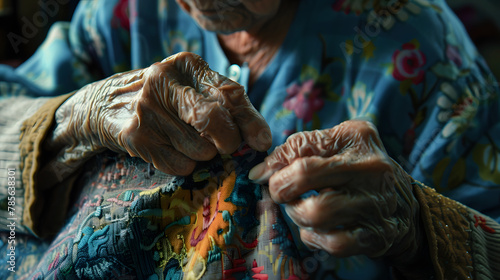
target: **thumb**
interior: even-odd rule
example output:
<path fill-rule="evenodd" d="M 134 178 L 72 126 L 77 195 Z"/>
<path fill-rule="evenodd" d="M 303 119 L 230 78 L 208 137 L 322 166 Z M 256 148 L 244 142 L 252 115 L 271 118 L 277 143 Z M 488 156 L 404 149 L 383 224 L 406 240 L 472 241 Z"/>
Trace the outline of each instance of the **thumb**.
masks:
<path fill-rule="evenodd" d="M 221 82 L 218 80 L 212 81 L 208 84 L 205 83 L 207 73 L 213 72 L 209 67 L 208 63 L 201 57 L 197 54 L 186 52 L 182 52 L 172 55 L 163 60 L 162 62 L 171 62 L 177 71 L 179 81 L 182 85 L 191 87 L 195 89 L 198 93 L 205 93 L 207 96 L 214 83 L 217 85 Z"/>

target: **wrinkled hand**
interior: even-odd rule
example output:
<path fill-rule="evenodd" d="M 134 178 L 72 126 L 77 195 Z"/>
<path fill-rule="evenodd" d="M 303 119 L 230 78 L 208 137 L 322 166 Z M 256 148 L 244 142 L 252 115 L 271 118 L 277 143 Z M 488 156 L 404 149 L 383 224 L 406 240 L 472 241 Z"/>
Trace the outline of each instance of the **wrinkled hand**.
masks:
<path fill-rule="evenodd" d="M 54 141 L 64 141 L 72 147 L 66 150 L 66 154 L 95 152 L 105 148 L 120 152 L 126 152 L 132 156 L 141 158 L 147 162 L 153 163 L 156 168 L 164 172 L 177 175 L 186 175 L 192 172 L 197 161 L 204 161 L 213 158 L 217 153 L 228 154 L 234 152 L 244 139 L 255 150 L 266 151 L 271 145 L 270 129 L 263 118 L 253 107 L 245 93 L 243 87 L 227 78 L 209 69 L 208 64 L 198 56 L 190 53 L 179 53 L 147 68 L 115 75 L 105 80 L 91 84 L 83 88 L 65 102 L 56 112 L 57 126 L 54 133 Z"/>
<path fill-rule="evenodd" d="M 360 121 L 347 121 L 331 129 L 294 134 L 261 163 L 251 170 L 249 178 L 261 182 L 269 182 L 270 195 L 276 203 L 286 203 L 285 208 L 290 217 L 300 228 L 301 240 L 311 248 L 322 249 L 336 256 L 343 257 L 362 254 L 372 257 L 384 257 L 398 264 L 407 264 L 417 260 L 417 250 L 422 238 L 419 228 L 419 206 L 412 192 L 411 178 L 386 153 L 375 127 L 371 123 Z M 300 197 L 309 190 L 315 190 L 319 193 L 306 198 Z"/>

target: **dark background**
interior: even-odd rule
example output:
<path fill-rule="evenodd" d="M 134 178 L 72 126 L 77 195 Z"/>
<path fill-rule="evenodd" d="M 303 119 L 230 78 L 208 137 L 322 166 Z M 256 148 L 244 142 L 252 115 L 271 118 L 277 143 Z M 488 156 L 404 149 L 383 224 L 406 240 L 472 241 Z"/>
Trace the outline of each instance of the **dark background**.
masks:
<path fill-rule="evenodd" d="M 62 20 L 67 21 L 71 20 L 71 16 L 79 0 L 0 0 L 0 63 L 16 66 L 33 54 L 36 49 L 42 42 L 45 37 L 50 26 L 53 22 Z M 485 58 L 495 75 L 500 79 L 500 1 L 496 0 L 448 0 L 448 4 L 452 7 L 462 21 L 479 51 Z M 69 2 L 65 4 L 59 4 L 59 13 L 54 16 L 49 16 L 49 20 L 47 24 L 39 29 L 35 37 L 31 38 L 27 44 L 20 44 L 18 53 L 15 51 L 8 38 L 8 34 L 11 32 L 22 36 L 23 17 L 33 23 L 33 16 L 38 12 L 43 10 L 42 6 L 50 2 Z M 93 1 L 91 0 L 81 0 L 84 1 Z"/>
<path fill-rule="evenodd" d="M 8 64 L 15 66 L 31 56 L 39 45 L 43 42 L 52 23 L 59 21 L 69 21 L 78 1 L 79 0 L 0 0 L 0 63 Z M 21 43 L 18 47 L 18 52 L 13 48 L 8 36 L 11 32 L 20 36 L 24 37 L 21 29 L 24 23 L 22 20 L 24 18 L 33 24 L 33 18 L 37 12 L 46 14 L 49 22 L 39 28 L 35 26 L 38 30 L 33 38 L 29 38 L 27 44 Z M 49 3 L 54 3 L 58 5 L 58 13 L 53 16 L 48 15 L 43 6 Z M 59 2 L 64 3 L 59 5 Z"/>

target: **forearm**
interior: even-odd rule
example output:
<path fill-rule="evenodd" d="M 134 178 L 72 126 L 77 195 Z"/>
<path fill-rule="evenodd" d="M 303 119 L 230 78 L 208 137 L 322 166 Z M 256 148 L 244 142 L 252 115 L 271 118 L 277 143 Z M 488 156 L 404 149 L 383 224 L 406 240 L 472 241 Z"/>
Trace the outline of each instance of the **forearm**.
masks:
<path fill-rule="evenodd" d="M 101 145 L 96 145 L 92 143 L 92 134 L 95 128 L 91 127 L 87 127 L 85 121 L 92 118 L 90 114 L 90 108 L 92 108 L 92 92 L 102 81 L 86 86 L 76 92 L 72 97 L 68 99 L 55 111 L 54 122 L 54 128 L 51 134 L 45 140 L 44 147 L 58 155 L 58 161 L 70 163 L 80 161 L 91 156 L 103 148 Z M 94 108 L 94 110 L 99 110 L 99 108 Z"/>

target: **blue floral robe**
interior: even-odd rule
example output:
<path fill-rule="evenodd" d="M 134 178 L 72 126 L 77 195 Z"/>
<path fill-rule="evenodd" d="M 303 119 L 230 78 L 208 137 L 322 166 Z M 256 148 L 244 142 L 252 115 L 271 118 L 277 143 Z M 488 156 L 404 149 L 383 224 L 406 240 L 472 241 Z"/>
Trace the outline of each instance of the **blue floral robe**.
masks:
<path fill-rule="evenodd" d="M 33 57 L 16 69 L 0 66 L 0 92 L 3 98 L 10 95 L 55 96 L 70 92 L 88 83 L 126 70 L 146 67 L 174 53 L 186 50 L 201 55 L 213 69 L 234 79 L 245 86 L 252 102 L 270 125 L 273 135 L 273 148 L 283 143 L 289 135 L 299 131 L 330 128 L 347 119 L 367 119 L 377 126 L 388 153 L 412 176 L 442 193 L 500 221 L 500 126 L 497 82 L 469 39 L 462 25 L 442 0 L 409 0 L 390 5 L 385 1 L 341 0 L 302 0 L 282 46 L 253 85 L 248 85 L 249 70 L 246 65 L 232 66 L 220 46 L 216 34 L 202 30 L 173 0 L 104 0 L 80 2 L 71 23 L 58 23 L 53 26 L 46 40 Z M 337 278 L 378 279 L 387 277 L 387 270 L 382 264 L 360 257 L 341 260 L 328 258 L 331 263 L 314 271 L 334 269 Z M 323 264 L 300 244 L 296 229 L 290 222 L 293 237 L 304 259 L 310 258 L 318 266 Z"/>

